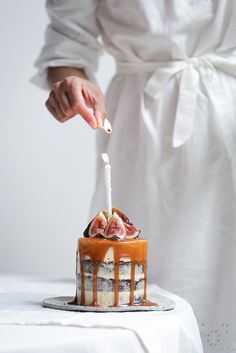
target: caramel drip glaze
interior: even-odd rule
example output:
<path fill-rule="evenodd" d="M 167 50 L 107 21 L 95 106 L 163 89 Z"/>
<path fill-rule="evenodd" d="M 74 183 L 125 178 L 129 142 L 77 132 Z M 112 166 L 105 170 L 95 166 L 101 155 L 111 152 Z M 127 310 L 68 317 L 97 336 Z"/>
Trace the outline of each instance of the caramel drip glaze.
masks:
<path fill-rule="evenodd" d="M 146 298 L 147 274 L 147 240 L 141 238 L 137 239 L 123 240 L 118 241 L 98 238 L 80 238 L 78 241 L 78 246 L 77 253 L 79 251 L 81 276 L 81 295 L 80 304 L 85 306 L 85 284 L 84 286 L 85 277 L 83 265 L 85 258 L 89 257 L 91 261 L 93 270 L 93 301 L 92 306 L 97 306 L 97 279 L 99 266 L 103 261 L 109 248 L 113 247 L 114 255 L 114 306 L 119 306 L 119 265 L 121 258 L 129 258 L 131 262 L 131 279 L 130 300 L 129 305 L 134 305 L 134 296 L 135 274 L 135 264 L 142 264 L 144 267 L 144 301 L 138 305 L 149 305 L 154 304 L 147 301 Z"/>

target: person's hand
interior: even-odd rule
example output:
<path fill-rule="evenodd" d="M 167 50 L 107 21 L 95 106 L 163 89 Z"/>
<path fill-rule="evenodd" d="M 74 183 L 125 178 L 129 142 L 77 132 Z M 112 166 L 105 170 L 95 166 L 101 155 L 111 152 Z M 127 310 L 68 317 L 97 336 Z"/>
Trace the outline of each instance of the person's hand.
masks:
<path fill-rule="evenodd" d="M 72 75 L 67 77 L 60 81 L 54 83 L 48 98 L 45 104 L 50 113 L 61 123 L 65 122 L 78 114 L 82 116 L 87 123 L 93 128 L 101 127 L 103 125 L 103 121 L 106 115 L 105 104 L 105 98 L 100 89 L 97 85 L 87 79 Z"/>

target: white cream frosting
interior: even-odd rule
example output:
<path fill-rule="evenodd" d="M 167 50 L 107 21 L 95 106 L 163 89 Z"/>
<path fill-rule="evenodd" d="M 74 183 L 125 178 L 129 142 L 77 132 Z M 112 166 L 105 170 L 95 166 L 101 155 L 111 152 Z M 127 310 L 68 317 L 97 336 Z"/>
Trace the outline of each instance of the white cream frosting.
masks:
<path fill-rule="evenodd" d="M 97 292 L 97 304 L 101 306 L 113 306 L 114 304 L 114 292 Z M 130 292 L 119 292 L 119 305 L 128 305 L 130 300 Z M 85 305 L 91 305 L 93 302 L 93 291 L 85 291 Z M 143 290 L 138 290 L 134 291 L 134 296 L 137 297 L 143 296 Z M 77 303 L 80 304 L 80 297 L 78 297 Z"/>

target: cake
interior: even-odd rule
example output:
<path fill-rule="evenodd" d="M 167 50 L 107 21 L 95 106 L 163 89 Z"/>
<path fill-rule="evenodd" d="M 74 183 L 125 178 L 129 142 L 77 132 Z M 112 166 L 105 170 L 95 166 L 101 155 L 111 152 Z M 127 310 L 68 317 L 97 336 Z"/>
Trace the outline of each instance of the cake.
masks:
<path fill-rule="evenodd" d="M 76 258 L 76 293 L 75 304 L 89 306 L 100 306 L 107 307 L 129 305 L 147 305 L 146 295 L 147 277 L 147 239 L 139 238 L 140 230 L 132 224 L 126 215 L 116 208 L 112 208 L 112 216 L 109 217 L 106 211 L 100 212 L 89 224 L 84 233 L 84 237 L 79 238 L 78 242 Z"/>

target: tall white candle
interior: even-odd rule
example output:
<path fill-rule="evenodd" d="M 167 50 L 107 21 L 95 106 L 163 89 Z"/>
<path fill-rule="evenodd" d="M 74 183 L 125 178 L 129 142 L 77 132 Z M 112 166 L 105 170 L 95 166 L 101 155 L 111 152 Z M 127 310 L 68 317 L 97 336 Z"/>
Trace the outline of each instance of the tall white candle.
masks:
<path fill-rule="evenodd" d="M 109 162 L 109 158 L 107 154 L 106 153 L 102 153 L 102 158 L 105 164 L 104 175 L 105 184 L 106 194 L 106 200 L 108 216 L 111 216 L 112 214 L 112 201 L 111 190 L 112 192 L 111 185 L 111 166 Z"/>

